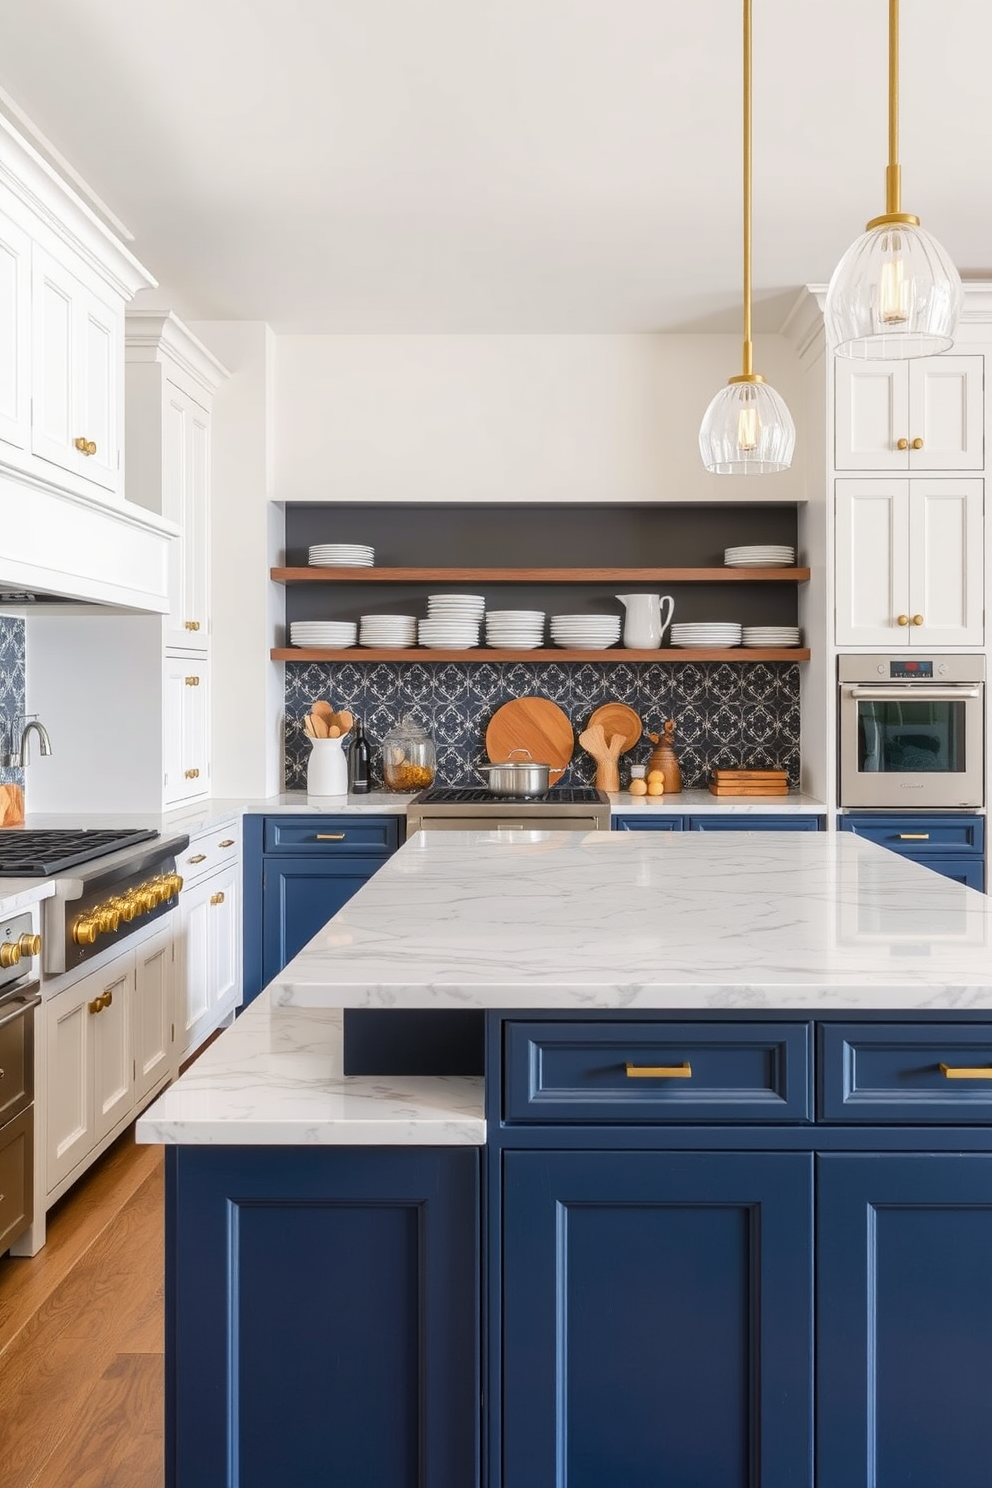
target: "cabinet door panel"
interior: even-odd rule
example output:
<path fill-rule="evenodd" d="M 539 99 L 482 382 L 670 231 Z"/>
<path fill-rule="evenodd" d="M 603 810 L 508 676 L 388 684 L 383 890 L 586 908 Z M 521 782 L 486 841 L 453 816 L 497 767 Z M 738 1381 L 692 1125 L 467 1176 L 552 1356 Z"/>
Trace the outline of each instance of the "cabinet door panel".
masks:
<path fill-rule="evenodd" d="M 984 638 L 983 482 L 977 481 L 935 481 L 926 479 L 912 481 L 909 505 L 910 541 L 910 601 L 913 616 L 922 615 L 923 624 L 913 625 L 904 640 L 915 645 L 981 645 Z"/>
<path fill-rule="evenodd" d="M 686 829 L 699 832 L 725 831 L 810 831 L 814 832 L 820 830 L 820 818 L 815 816 L 784 814 L 753 815 L 748 813 L 722 815 L 710 814 L 689 817 L 685 819 Z"/>
<path fill-rule="evenodd" d="M 909 427 L 911 440 L 922 439 L 922 448 L 910 450 L 910 465 L 913 470 L 981 470 L 984 463 L 984 358 L 980 356 L 941 356 L 920 359 L 909 364 Z"/>
<path fill-rule="evenodd" d="M 0 342 L 0 442 L 19 451 L 25 451 L 30 443 L 30 385 L 31 245 L 27 234 L 6 217 L 0 216 L 0 323 L 3 327 L 3 336 Z"/>
<path fill-rule="evenodd" d="M 116 491 L 120 484 L 118 407 L 123 349 L 122 315 L 85 291 L 78 310 L 80 319 L 79 342 L 81 362 L 77 379 L 77 422 L 84 437 L 96 446 L 95 452 L 82 460 L 78 473 L 108 490 Z"/>
<path fill-rule="evenodd" d="M 210 995 L 211 1012 L 214 1016 L 240 1002 L 240 888 L 241 870 L 238 862 L 209 878 L 208 917 Z"/>
<path fill-rule="evenodd" d="M 908 626 L 899 626 L 897 616 L 910 613 L 909 481 L 837 481 L 836 485 L 836 635 L 838 644 L 908 644 Z"/>
<path fill-rule="evenodd" d="M 132 1002 L 134 994 L 133 964 L 129 956 L 126 967 L 115 964 L 100 978 L 103 996 L 112 1000 L 92 1017 L 90 1030 L 93 1052 L 94 1140 L 98 1142 L 124 1117 L 133 1104 L 134 1062 L 132 1047 Z"/>
<path fill-rule="evenodd" d="M 186 508 L 187 444 L 187 398 L 167 380 L 163 400 L 162 457 L 162 514 L 184 529 L 182 535 L 171 543 L 169 549 L 169 589 L 170 611 L 166 624 L 166 645 L 177 648 L 185 647 L 190 637 L 184 622 L 192 617 L 186 614 L 187 566 L 186 522 L 188 517 Z"/>
<path fill-rule="evenodd" d="M 653 816 L 636 814 L 613 816 L 611 825 L 613 830 L 630 831 L 683 831 L 684 817 L 677 815 L 661 815 Z"/>
<path fill-rule="evenodd" d="M 172 1065 L 173 985 L 173 949 L 172 930 L 166 930 L 155 935 L 136 948 L 134 1023 L 135 1101 L 140 1100 L 169 1074 Z"/>
<path fill-rule="evenodd" d="M 262 986 L 266 985 L 282 968 L 367 881 L 382 864 L 382 857 L 366 858 L 355 857 L 324 866 L 312 858 L 265 859 L 263 902 L 263 949 Z"/>
<path fill-rule="evenodd" d="M 201 1042 L 209 1027 L 211 1011 L 211 965 L 209 915 L 210 880 L 183 891 L 180 898 L 180 960 L 181 970 L 179 1059 L 183 1058 Z"/>
<path fill-rule="evenodd" d="M 192 646 L 205 649 L 210 636 L 208 583 L 209 565 L 209 480 L 210 434 L 208 415 L 191 400 L 189 412 L 187 454 L 188 464 L 187 487 L 187 507 L 183 540 L 186 551 L 186 598 L 189 614 L 185 617 L 194 621 L 200 628 L 192 634 Z"/>
<path fill-rule="evenodd" d="M 85 458 L 74 448 L 73 440 L 84 433 L 75 427 L 75 383 L 77 372 L 78 297 L 82 294 L 82 286 L 70 273 L 36 247 L 33 252 L 32 318 L 33 322 L 33 388 L 32 449 L 35 454 L 77 474 Z"/>
<path fill-rule="evenodd" d="M 905 471 L 909 466 L 909 450 L 897 448 L 900 437 L 909 440 L 909 403 L 907 370 L 904 362 L 861 362 L 839 357 L 835 359 L 835 469 L 844 470 Z"/>
<path fill-rule="evenodd" d="M 509 1152 L 504 1160 L 503 1488 L 603 1488 L 604 1484 L 654 1488 L 661 1482 L 704 1488 L 800 1488 L 810 1482 L 812 1158 L 807 1154 Z"/>
<path fill-rule="evenodd" d="M 88 1001 L 96 997 L 101 989 L 95 977 L 88 977 L 82 983 L 45 1004 L 47 1056 L 47 1096 L 45 1104 L 45 1118 L 47 1126 L 47 1188 L 50 1192 L 83 1158 L 94 1144 L 91 1087 L 91 1057 L 90 1046 Z"/>
<path fill-rule="evenodd" d="M 992 1444 L 992 1155 L 872 1156 L 832 1154 L 818 1158 L 817 1488 L 897 1488 L 906 1484 L 977 1484 L 987 1480 Z"/>

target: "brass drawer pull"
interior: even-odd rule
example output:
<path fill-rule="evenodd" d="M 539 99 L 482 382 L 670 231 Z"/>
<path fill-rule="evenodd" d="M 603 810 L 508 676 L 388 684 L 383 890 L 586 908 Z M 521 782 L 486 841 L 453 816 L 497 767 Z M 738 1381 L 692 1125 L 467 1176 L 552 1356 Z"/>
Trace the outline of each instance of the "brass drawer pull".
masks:
<path fill-rule="evenodd" d="M 344 840 L 347 834 L 342 832 L 343 833 L 327 834 L 316 834 L 316 840 L 321 841 L 333 841 Z"/>
<path fill-rule="evenodd" d="M 219 891 L 210 897 L 210 901 L 211 905 L 220 905 L 224 903 L 225 897 L 223 891 Z"/>
<path fill-rule="evenodd" d="M 905 841 L 914 841 L 918 840 L 923 841 L 930 841 L 930 833 L 901 833 L 898 840 Z"/>
<path fill-rule="evenodd" d="M 944 1077 L 950 1079 L 979 1079 L 992 1080 L 992 1067 L 980 1068 L 950 1066 L 945 1063 L 940 1063 L 938 1067 Z"/>
<path fill-rule="evenodd" d="M 673 1066 L 637 1066 L 627 1062 L 625 1066 L 626 1076 L 630 1078 L 692 1078 L 691 1064 L 687 1062 Z"/>
<path fill-rule="evenodd" d="M 195 864 L 206 860 L 206 854 L 201 853 L 192 856 L 187 859 L 188 863 Z"/>
<path fill-rule="evenodd" d="M 231 846 L 235 845 L 235 839 L 225 839 L 220 841 L 218 845 L 222 848 L 227 848 Z"/>
<path fill-rule="evenodd" d="M 96 1014 L 111 1006 L 113 999 L 113 995 L 111 991 L 107 991 L 99 996 L 88 1004 L 88 1009 L 91 1014 Z"/>

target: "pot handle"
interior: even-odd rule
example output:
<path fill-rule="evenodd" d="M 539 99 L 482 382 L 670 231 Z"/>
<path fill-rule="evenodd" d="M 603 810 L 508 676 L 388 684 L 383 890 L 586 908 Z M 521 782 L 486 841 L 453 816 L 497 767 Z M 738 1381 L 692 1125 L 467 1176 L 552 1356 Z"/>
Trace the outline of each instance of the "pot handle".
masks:
<path fill-rule="evenodd" d="M 513 755 L 518 754 L 523 754 L 529 761 L 534 762 L 532 754 L 530 750 L 522 747 L 518 747 L 511 750 L 507 757 L 507 761 L 502 762 L 504 763 L 509 762 Z"/>

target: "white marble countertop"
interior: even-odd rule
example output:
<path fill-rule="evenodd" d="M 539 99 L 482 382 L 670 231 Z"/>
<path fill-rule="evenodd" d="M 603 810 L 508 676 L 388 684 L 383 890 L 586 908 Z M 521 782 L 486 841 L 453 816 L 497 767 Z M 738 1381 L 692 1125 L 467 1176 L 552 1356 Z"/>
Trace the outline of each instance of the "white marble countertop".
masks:
<path fill-rule="evenodd" d="M 23 878 L 0 878 L 0 915 L 5 917 L 26 909 L 37 903 L 54 896 L 56 889 L 56 879 Z"/>
<path fill-rule="evenodd" d="M 487 1141 L 482 1077 L 343 1076 L 341 1058 L 341 1014 L 332 1010 L 281 1010 L 271 1017 L 268 994 L 264 991 L 227 1030 L 137 1119 L 136 1140 L 143 1143 L 277 1145 L 482 1145 Z"/>
<path fill-rule="evenodd" d="M 270 987 L 274 1005 L 289 1006 L 568 1008 L 933 1009 L 992 1009 L 992 900 L 849 833 L 743 833 L 420 833 L 401 849 L 286 967 Z"/>
<path fill-rule="evenodd" d="M 800 792 L 791 792 L 786 795 L 768 796 L 740 796 L 716 797 L 707 789 L 694 789 L 660 797 L 631 796 L 625 791 L 610 794 L 611 815 L 648 815 L 655 814 L 684 815 L 713 814 L 750 814 L 761 815 L 778 814 L 813 815 L 826 814 L 826 804 Z"/>

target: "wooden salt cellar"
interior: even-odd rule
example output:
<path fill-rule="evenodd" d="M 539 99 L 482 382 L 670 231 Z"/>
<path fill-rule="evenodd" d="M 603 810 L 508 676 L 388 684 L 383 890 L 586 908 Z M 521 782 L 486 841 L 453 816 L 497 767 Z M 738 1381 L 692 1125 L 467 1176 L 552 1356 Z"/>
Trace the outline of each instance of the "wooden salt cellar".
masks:
<path fill-rule="evenodd" d="M 650 731 L 648 737 L 655 745 L 648 764 L 648 774 L 653 770 L 661 770 L 663 777 L 665 795 L 674 794 L 682 791 L 682 777 L 677 755 L 673 745 L 675 726 L 674 720 L 665 721 L 662 735 Z"/>

